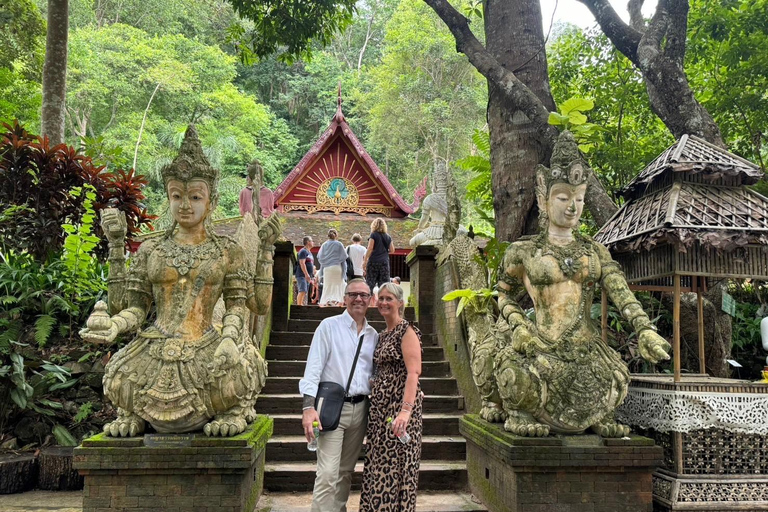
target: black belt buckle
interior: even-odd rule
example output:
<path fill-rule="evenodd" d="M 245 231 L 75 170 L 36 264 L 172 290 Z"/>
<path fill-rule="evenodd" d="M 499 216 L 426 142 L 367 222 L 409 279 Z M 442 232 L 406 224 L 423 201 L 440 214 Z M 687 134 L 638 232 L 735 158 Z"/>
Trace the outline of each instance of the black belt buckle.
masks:
<path fill-rule="evenodd" d="M 348 396 L 344 398 L 344 402 L 349 402 L 353 404 L 361 402 L 366 398 L 366 395 L 356 395 L 354 396 Z"/>

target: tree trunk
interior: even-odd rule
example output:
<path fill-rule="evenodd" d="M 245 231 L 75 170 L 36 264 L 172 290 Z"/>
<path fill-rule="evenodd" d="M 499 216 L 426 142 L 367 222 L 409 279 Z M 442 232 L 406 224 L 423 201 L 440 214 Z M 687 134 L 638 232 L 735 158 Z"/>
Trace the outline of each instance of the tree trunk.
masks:
<path fill-rule="evenodd" d="M 38 485 L 39 489 L 57 491 L 78 490 L 83 488 L 84 482 L 83 478 L 79 475 L 78 471 L 72 468 L 73 454 L 74 447 L 57 446 L 53 446 L 42 449 L 39 459 L 39 472 Z"/>
<path fill-rule="evenodd" d="M 535 190 L 535 177 L 537 165 L 548 163 L 552 147 L 540 138 L 536 125 L 517 105 L 513 103 L 493 81 L 488 80 L 489 96 L 487 114 L 490 135 L 492 178 L 497 237 L 501 240 L 514 240 L 536 225 Z M 541 10 L 539 0 L 488 0 L 485 5 L 485 32 L 488 51 L 503 67 L 515 74 L 518 79 L 534 93 L 548 111 L 556 110 L 549 86 Z"/>
<path fill-rule="evenodd" d="M 549 113 L 555 108 L 549 90 L 540 9 L 536 0 L 523 0 L 516 2 L 488 1 L 485 8 L 486 32 L 489 48 L 485 48 L 469 29 L 468 20 L 445 0 L 424 0 L 440 17 L 454 36 L 458 51 L 465 54 L 473 66 L 487 79 L 491 90 L 488 107 L 488 116 L 491 133 L 491 157 L 497 236 L 503 240 L 513 240 L 526 231 L 532 231 L 536 224 L 533 183 L 536 166 L 540 161 L 547 163 L 559 132 L 554 126 L 548 124 Z M 616 212 L 616 206 L 601 186 L 590 186 L 587 193 L 586 204 L 599 226 L 603 224 Z M 518 73 L 530 82 L 530 88 L 518 77 Z M 593 176 L 590 181 L 593 185 L 598 182 Z M 515 22 L 517 30 L 508 29 Z"/>
<path fill-rule="evenodd" d="M 0 455 L 0 494 L 11 494 L 23 492 L 34 488 L 37 482 L 38 468 L 38 462 L 35 456 L 30 454 L 25 454 L 17 455 L 9 454 L 7 455 Z"/>
<path fill-rule="evenodd" d="M 48 0 L 47 32 L 45 60 L 43 70 L 43 91 L 41 129 L 42 135 L 48 137 L 52 145 L 63 143 L 65 131 L 65 113 L 68 31 L 68 0 Z"/>

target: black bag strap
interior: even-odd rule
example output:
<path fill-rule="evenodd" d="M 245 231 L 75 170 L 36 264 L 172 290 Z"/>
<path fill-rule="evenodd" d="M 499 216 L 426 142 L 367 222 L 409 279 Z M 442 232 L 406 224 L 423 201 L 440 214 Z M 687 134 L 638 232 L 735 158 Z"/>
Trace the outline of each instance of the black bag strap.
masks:
<path fill-rule="evenodd" d="M 360 353 L 364 338 L 364 334 L 360 336 L 355 356 L 354 357 L 352 368 L 349 376 L 347 385 L 345 391 L 345 396 L 347 396 L 355 370 L 358 358 Z"/>

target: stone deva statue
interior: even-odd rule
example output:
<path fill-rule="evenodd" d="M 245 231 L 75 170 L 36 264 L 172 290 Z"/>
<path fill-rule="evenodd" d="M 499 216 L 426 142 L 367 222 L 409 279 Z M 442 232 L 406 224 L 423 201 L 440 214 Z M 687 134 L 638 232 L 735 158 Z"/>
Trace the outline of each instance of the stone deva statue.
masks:
<path fill-rule="evenodd" d="M 536 195 L 540 213 L 540 235 L 511 243 L 504 256 L 498 286 L 500 315 L 496 325 L 496 351 L 492 378 L 488 375 L 487 352 L 475 355 L 479 382 L 485 384 L 486 407 L 483 412 L 486 419 L 499 421 L 505 417 L 505 430 L 524 436 L 544 436 L 549 433 L 576 434 L 589 429 L 603 437 L 622 437 L 628 434 L 629 427 L 615 423 L 614 411 L 626 396 L 629 379 L 628 369 L 618 354 L 604 343 L 589 314 L 597 288 L 603 288 L 626 320 L 631 323 L 638 335 L 639 350 L 642 357 L 652 363 L 668 358 L 669 344 L 659 335 L 629 288 L 618 264 L 613 261 L 607 249 L 578 231 L 586 188 L 586 167 L 572 134 L 566 131 L 561 134 L 555 146 L 549 169 L 539 165 L 537 172 Z M 523 290 L 531 296 L 535 311 L 535 321 L 530 321 L 515 299 Z M 498 412 L 499 398 L 502 411 Z"/>
<path fill-rule="evenodd" d="M 442 245 L 444 227 L 448 213 L 448 206 L 446 192 L 448 186 L 449 172 L 445 162 L 439 161 L 435 166 L 432 184 L 432 193 L 427 196 L 421 205 L 422 215 L 414 235 L 409 242 L 410 247 L 416 247 L 420 245 Z"/>
<path fill-rule="evenodd" d="M 109 296 L 115 295 L 119 299 L 110 302 L 110 313 L 104 303 L 98 303 L 81 334 L 85 340 L 96 343 L 112 343 L 118 334 L 138 332 L 132 341 L 114 355 L 107 365 L 103 381 L 105 395 L 117 406 L 118 418 L 103 428 L 110 436 L 136 436 L 143 432 L 148 421 L 157 432 L 180 433 L 203 429 L 208 436 L 231 436 L 242 432 L 255 417 L 254 402 L 264 383 L 267 366 L 253 343 L 248 328 L 249 309 L 258 314 L 266 314 L 271 299 L 273 242 L 280 233 L 280 223 L 276 216 L 262 222 L 255 235 L 261 238 L 258 253 L 247 251 L 233 239 L 215 234 L 211 228 L 210 216 L 217 203 L 218 171 L 212 168 L 204 155 L 194 127 L 189 126 L 177 158 L 162 173 L 174 224 L 161 238 L 146 240 L 132 259 L 127 274 L 117 252 L 122 221 L 116 210 L 105 210 L 101 221 L 115 254 L 109 256 L 113 266 L 119 262 L 123 267 L 109 277 Z M 225 306 L 220 333 L 212 324 L 213 307 L 222 295 Z M 154 303 L 157 316 L 151 324 L 144 325 Z M 245 220 L 255 226 L 250 213 Z"/>

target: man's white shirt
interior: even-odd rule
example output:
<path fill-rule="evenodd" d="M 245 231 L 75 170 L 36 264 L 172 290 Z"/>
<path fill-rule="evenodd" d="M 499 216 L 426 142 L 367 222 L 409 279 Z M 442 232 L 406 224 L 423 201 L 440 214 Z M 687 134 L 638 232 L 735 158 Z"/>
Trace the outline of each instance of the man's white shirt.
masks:
<path fill-rule="evenodd" d="M 357 244 L 350 244 L 347 248 L 348 253 L 353 263 L 354 269 L 354 275 L 359 276 L 363 274 L 363 269 L 362 265 L 367 249 L 361 245 Z"/>
<path fill-rule="evenodd" d="M 365 321 L 364 327 L 358 335 L 356 322 L 346 310 L 342 314 L 324 319 L 315 332 L 311 344 L 304 375 L 299 384 L 299 390 L 302 395 L 316 396 L 319 382 L 331 381 L 346 387 L 360 335 L 365 336 L 348 394 L 352 396 L 370 394 L 370 380 L 373 369 L 373 355 L 379 334 Z"/>

